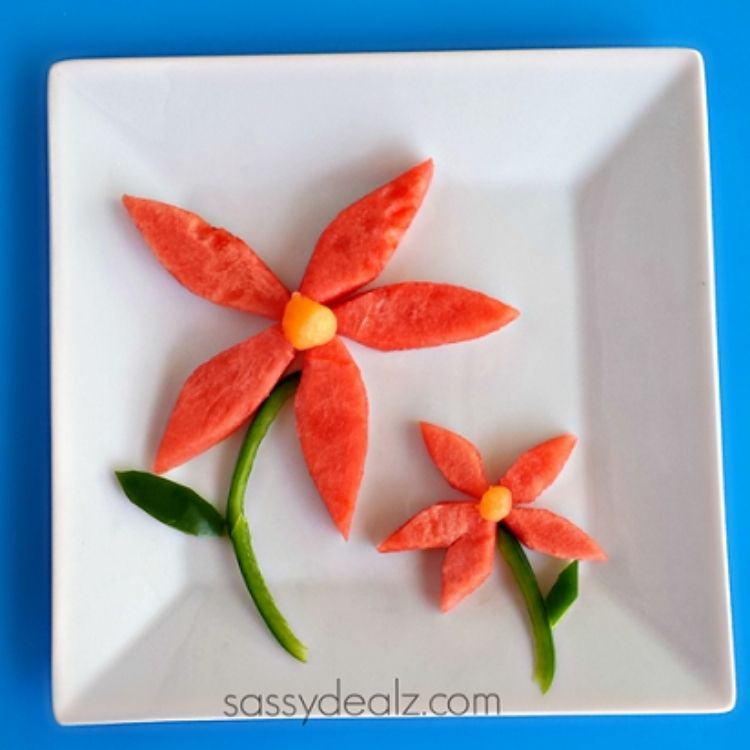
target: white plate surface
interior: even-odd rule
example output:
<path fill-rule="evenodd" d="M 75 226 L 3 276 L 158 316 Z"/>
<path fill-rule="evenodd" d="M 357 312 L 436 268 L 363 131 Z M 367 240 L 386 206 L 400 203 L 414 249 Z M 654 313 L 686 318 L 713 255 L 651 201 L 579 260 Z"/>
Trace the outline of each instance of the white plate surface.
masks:
<path fill-rule="evenodd" d="M 722 498 L 704 81 L 700 57 L 687 50 L 594 50 L 72 61 L 56 65 L 50 75 L 50 158 L 52 285 L 54 576 L 54 706 L 59 721 L 70 723 L 224 717 L 226 694 L 319 694 L 327 692 L 391 693 L 397 677 L 404 692 L 498 693 L 505 714 L 722 711 L 734 704 L 734 681 Z M 415 279 L 446 281 L 482 290 L 522 309 L 519 321 L 486 339 L 432 350 L 386 354 L 353 345 L 371 401 L 371 447 L 351 540 L 340 539 L 306 475 L 288 407 L 264 444 L 250 487 L 249 511 L 263 568 L 283 610 L 312 651 L 308 665 L 293 661 L 272 641 L 244 592 L 228 545 L 222 540 L 188 538 L 155 522 L 123 499 L 112 477 L 113 468 L 147 468 L 179 385 L 198 363 L 262 327 L 261 320 L 211 305 L 180 287 L 152 258 L 118 202 L 123 192 L 149 196 L 190 208 L 248 240 L 291 289 L 295 288 L 319 231 L 342 206 L 428 155 L 436 160 L 435 180 L 418 218 L 378 283 Z M 582 524 L 610 552 L 608 564 L 583 566 L 581 598 L 557 630 L 558 673 L 546 697 L 532 683 L 529 627 L 518 595 L 501 562 L 486 584 L 448 616 L 437 610 L 440 553 L 379 556 L 374 545 L 415 510 L 452 494 L 428 460 L 415 423 L 421 418 L 453 428 L 480 445 L 493 476 L 521 449 L 566 429 L 579 434 L 580 444 L 563 475 L 538 502 Z M 172 474 L 222 504 L 238 442 L 234 437 Z M 546 582 L 556 567 L 535 556 Z"/>

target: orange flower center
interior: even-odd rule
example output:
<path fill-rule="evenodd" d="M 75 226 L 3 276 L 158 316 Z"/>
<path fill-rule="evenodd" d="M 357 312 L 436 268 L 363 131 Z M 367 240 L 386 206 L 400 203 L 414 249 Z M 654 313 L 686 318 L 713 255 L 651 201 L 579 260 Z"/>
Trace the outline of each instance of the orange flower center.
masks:
<path fill-rule="evenodd" d="M 508 488 L 500 485 L 495 485 L 488 488 L 482 496 L 478 504 L 478 509 L 481 516 L 487 521 L 498 522 L 504 518 L 510 513 L 512 505 L 512 493 Z"/>
<path fill-rule="evenodd" d="M 286 338 L 293 347 L 298 350 L 304 350 L 325 344 L 332 340 L 336 334 L 337 326 L 336 316 L 331 309 L 295 291 L 286 305 L 282 319 L 282 329 Z"/>

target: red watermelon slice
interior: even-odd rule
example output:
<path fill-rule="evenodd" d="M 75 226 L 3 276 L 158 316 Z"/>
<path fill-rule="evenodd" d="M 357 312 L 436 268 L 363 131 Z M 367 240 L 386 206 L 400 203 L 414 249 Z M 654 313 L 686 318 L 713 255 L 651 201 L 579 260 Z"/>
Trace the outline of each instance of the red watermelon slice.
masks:
<path fill-rule="evenodd" d="M 183 386 L 164 433 L 154 464 L 154 472 L 162 473 L 185 462 L 225 438 L 246 421 L 270 392 L 294 356 L 294 351 L 276 325 L 257 335 L 222 352 L 196 369 Z"/>
<path fill-rule="evenodd" d="M 486 476 L 481 456 L 478 450 L 470 441 L 454 432 L 433 424 L 422 422 L 420 426 L 422 436 L 431 458 L 450 485 L 462 492 L 478 498 L 485 492 L 489 485 Z"/>
<path fill-rule="evenodd" d="M 571 522 L 545 509 L 527 508 L 514 508 L 503 522 L 524 546 L 552 556 L 568 560 L 607 560 L 607 555 L 592 538 Z"/>
<path fill-rule="evenodd" d="M 432 160 L 427 160 L 347 207 L 337 215 L 320 236 L 304 275 L 300 288 L 301 293 L 322 303 L 337 299 L 365 285 L 379 275 L 395 250 L 418 210 L 429 186 L 433 171 Z"/>
<path fill-rule="evenodd" d="M 448 547 L 471 528 L 479 518 L 475 503 L 463 501 L 447 501 L 432 505 L 416 514 L 379 545 L 379 552 L 390 552 L 442 548 Z"/>
<path fill-rule="evenodd" d="M 158 259 L 177 280 L 193 292 L 216 303 L 279 320 L 290 295 L 288 291 L 268 267 L 247 244 L 224 229 L 213 227 L 196 214 L 166 203 L 125 195 L 123 202 L 133 221 Z"/>
<path fill-rule="evenodd" d="M 425 282 L 408 282 L 378 288 L 352 298 L 334 308 L 340 333 L 372 348 L 387 351 L 429 347 L 477 338 L 497 330 L 515 319 L 519 314 L 516 309 L 481 293 L 456 286 Z"/>
<path fill-rule="evenodd" d="M 348 537 L 358 491 L 362 478 L 367 447 L 368 402 L 366 392 L 358 369 L 342 341 L 336 338 L 327 344 L 305 352 L 301 381 L 295 399 L 297 428 L 304 457 L 311 476 L 334 521 L 344 537 Z"/>
<path fill-rule="evenodd" d="M 514 504 L 529 503 L 536 499 L 540 493 L 550 485 L 558 475 L 567 461 L 576 443 L 575 435 L 563 434 L 540 444 L 522 454 L 513 464 L 501 479 L 500 484 L 506 487 L 511 491 Z"/>
<path fill-rule="evenodd" d="M 496 535 L 496 523 L 482 520 L 474 511 L 478 519 L 470 531 L 462 536 L 448 548 L 443 564 L 442 573 L 441 608 L 444 612 L 453 608 L 466 596 L 484 582 L 492 571 L 494 560 L 494 550 Z"/>

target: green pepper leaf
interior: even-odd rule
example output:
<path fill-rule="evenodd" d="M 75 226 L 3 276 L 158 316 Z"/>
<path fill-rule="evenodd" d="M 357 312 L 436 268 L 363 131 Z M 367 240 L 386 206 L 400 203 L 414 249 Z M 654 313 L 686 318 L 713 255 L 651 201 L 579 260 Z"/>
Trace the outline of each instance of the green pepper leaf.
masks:
<path fill-rule="evenodd" d="M 555 652 L 552 631 L 545 602 L 540 590 L 535 574 L 523 549 L 515 537 L 502 524 L 498 526 L 498 545 L 501 553 L 511 570 L 524 598 L 531 622 L 534 642 L 535 659 L 534 678 L 543 693 L 547 692 L 554 678 L 555 666 Z"/>
<path fill-rule="evenodd" d="M 221 514 L 209 503 L 190 488 L 167 479 L 147 472 L 133 471 L 114 472 L 117 479 L 125 494 L 131 502 L 161 522 L 186 533 L 198 536 L 219 536 L 224 533 L 225 523 Z"/>
<path fill-rule="evenodd" d="M 563 569 L 548 593 L 546 599 L 547 612 L 551 626 L 555 627 L 578 596 L 578 561 L 573 561 Z"/>
<path fill-rule="evenodd" d="M 284 403 L 294 394 L 299 383 L 300 373 L 294 373 L 280 382 L 259 408 L 249 427 L 238 457 L 230 488 L 227 506 L 227 520 L 233 547 L 245 585 L 265 623 L 278 642 L 291 655 L 304 663 L 307 659 L 307 648 L 297 637 L 278 608 L 261 572 L 252 544 L 250 529 L 244 510 L 245 491 L 259 446 Z"/>

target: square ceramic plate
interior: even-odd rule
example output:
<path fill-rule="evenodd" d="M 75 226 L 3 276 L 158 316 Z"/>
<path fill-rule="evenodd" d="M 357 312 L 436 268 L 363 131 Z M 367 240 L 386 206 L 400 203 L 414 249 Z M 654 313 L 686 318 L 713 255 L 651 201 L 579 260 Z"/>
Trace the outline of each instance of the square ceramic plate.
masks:
<path fill-rule="evenodd" d="M 315 695 L 327 692 L 392 693 L 395 680 L 424 703 L 434 693 L 496 693 L 506 714 L 724 711 L 735 701 L 722 495 L 704 81 L 700 55 L 686 50 L 594 50 L 71 61 L 54 66 L 50 76 L 54 522 L 54 706 L 61 723 L 223 718 L 227 695 Z M 285 614 L 311 648 L 309 664 L 296 663 L 273 642 L 245 594 L 226 540 L 188 538 L 157 523 L 127 502 L 112 479 L 114 468 L 147 468 L 179 385 L 198 363 L 261 328 L 261 320 L 214 306 L 180 288 L 147 251 L 118 201 L 125 191 L 189 207 L 246 239 L 294 290 L 318 233 L 341 207 L 426 156 L 435 158 L 436 176 L 421 213 L 378 283 L 423 278 L 465 285 L 504 299 L 522 310 L 519 321 L 486 339 L 437 349 L 385 354 L 353 345 L 371 400 L 371 448 L 350 542 L 337 535 L 304 470 L 289 407 L 274 426 L 251 481 L 248 508 L 264 570 Z M 456 429 L 480 446 L 495 476 L 519 450 L 566 429 L 579 434 L 580 444 L 563 475 L 539 502 L 583 525 L 610 553 L 609 563 L 583 566 L 580 600 L 557 630 L 558 674 L 545 697 L 532 681 L 529 625 L 513 583 L 501 563 L 483 587 L 447 616 L 437 610 L 440 552 L 379 556 L 374 545 L 418 508 L 452 495 L 426 456 L 415 423 L 422 418 Z M 236 436 L 171 474 L 222 504 L 238 443 Z M 558 567 L 535 557 L 547 583 Z"/>

